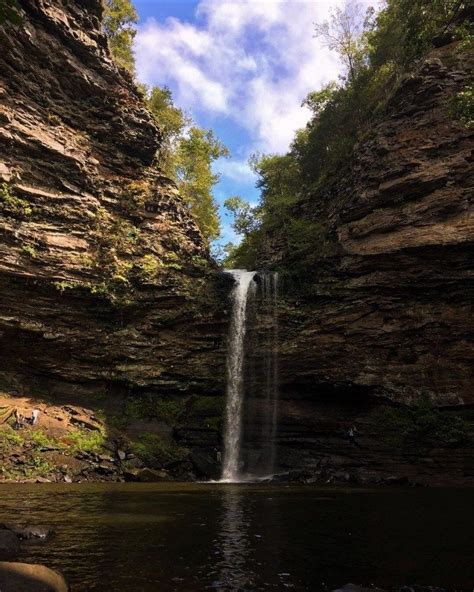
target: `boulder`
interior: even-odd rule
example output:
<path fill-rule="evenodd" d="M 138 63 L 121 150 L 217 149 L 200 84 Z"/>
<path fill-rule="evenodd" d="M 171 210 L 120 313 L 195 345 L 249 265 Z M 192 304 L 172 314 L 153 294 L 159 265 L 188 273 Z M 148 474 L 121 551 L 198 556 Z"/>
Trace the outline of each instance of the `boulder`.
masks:
<path fill-rule="evenodd" d="M 11 525 L 6 525 L 9 530 L 17 536 L 20 540 L 29 541 L 34 541 L 32 540 L 40 541 L 47 540 L 53 535 L 54 531 L 47 527 L 25 525 L 27 526 Z"/>
<path fill-rule="evenodd" d="M 62 575 L 44 566 L 21 563 L 0 562 L 0 590 L 3 592 L 68 592 L 69 588 Z"/>

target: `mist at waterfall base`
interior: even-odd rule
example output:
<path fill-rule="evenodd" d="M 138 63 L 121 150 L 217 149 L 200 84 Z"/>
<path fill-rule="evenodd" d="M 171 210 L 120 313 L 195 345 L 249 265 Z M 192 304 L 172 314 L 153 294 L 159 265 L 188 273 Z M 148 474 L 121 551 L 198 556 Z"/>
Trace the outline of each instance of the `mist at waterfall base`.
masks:
<path fill-rule="evenodd" d="M 237 269 L 225 271 L 234 278 L 235 283 L 231 294 L 232 310 L 229 329 L 227 361 L 227 383 L 222 482 L 233 483 L 269 479 L 274 473 L 276 454 L 276 436 L 278 412 L 278 273 L 263 273 Z"/>

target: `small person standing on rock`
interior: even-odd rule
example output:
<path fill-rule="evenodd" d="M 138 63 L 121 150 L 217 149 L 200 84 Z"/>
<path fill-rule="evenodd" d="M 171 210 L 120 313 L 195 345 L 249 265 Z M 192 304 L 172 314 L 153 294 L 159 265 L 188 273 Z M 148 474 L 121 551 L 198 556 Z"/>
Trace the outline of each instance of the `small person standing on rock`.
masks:
<path fill-rule="evenodd" d="M 31 419 L 31 425 L 35 425 L 37 423 L 40 412 L 39 410 L 35 408 L 35 409 L 32 410 Z"/>
<path fill-rule="evenodd" d="M 215 450 L 216 454 L 216 460 L 219 465 L 222 461 L 222 454 L 220 450 L 221 449 L 216 448 Z"/>
<path fill-rule="evenodd" d="M 355 427 L 351 426 L 347 431 L 347 435 L 348 439 L 352 446 L 354 446 L 358 448 L 362 448 L 361 447 L 355 438 L 355 432 L 357 431 Z"/>

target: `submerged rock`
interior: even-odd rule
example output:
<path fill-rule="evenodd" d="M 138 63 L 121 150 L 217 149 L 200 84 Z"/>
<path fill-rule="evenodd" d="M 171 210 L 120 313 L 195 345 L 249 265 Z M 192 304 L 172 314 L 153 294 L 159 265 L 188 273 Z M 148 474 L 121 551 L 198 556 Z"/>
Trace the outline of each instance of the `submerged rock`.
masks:
<path fill-rule="evenodd" d="M 9 560 L 13 559 L 17 557 L 20 551 L 20 544 L 19 539 L 15 533 L 10 530 L 0 530 L 0 559 L 5 560 Z M 4 591 L 3 590 L 0 585 L 0 590 Z"/>
<path fill-rule="evenodd" d="M 0 562 L 0 590 L 3 592 L 68 592 L 69 588 L 63 576 L 56 572 L 44 566 L 21 563 Z"/>

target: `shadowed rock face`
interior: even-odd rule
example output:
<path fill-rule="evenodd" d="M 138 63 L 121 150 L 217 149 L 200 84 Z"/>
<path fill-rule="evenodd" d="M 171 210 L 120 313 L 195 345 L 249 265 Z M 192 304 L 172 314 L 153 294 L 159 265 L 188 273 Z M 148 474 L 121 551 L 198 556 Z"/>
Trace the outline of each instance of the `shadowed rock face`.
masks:
<path fill-rule="evenodd" d="M 317 261 L 298 287 L 289 281 L 280 287 L 279 321 L 281 397 L 279 431 L 279 452 L 280 470 L 309 466 L 322 480 L 334 477 L 369 479 L 401 474 L 422 482 L 473 482 L 472 447 L 473 361 L 474 357 L 472 303 L 474 294 L 472 272 L 474 227 L 472 205 L 474 182 L 473 161 L 474 133 L 450 116 L 450 100 L 472 79 L 474 56 L 453 43 L 432 52 L 400 86 L 389 102 L 386 112 L 356 147 L 349 166 L 322 193 L 308 195 L 300 215 L 323 224 Z M 388 402 L 412 406 L 427 396 L 435 406 L 450 406 L 470 424 L 470 441 L 463 448 L 428 445 L 423 449 L 403 450 L 389 441 L 394 427 L 384 424 L 375 410 Z M 268 266 L 286 266 L 275 235 L 272 248 L 261 254 L 261 264 Z M 363 449 L 353 448 L 344 436 L 349 425 L 357 425 Z"/>
<path fill-rule="evenodd" d="M 335 387 L 362 389 L 373 395 L 387 397 L 399 403 L 411 403 L 419 399 L 422 389 L 439 405 L 473 404 L 473 368 L 472 272 L 474 224 L 472 202 L 474 181 L 473 164 L 474 132 L 451 118 L 450 100 L 472 77 L 474 56 L 452 44 L 436 50 L 424 60 L 413 74 L 405 79 L 389 102 L 386 113 L 355 149 L 351 165 L 323 194 L 309 195 L 300 215 L 319 221 L 328 221 L 328 230 L 321 235 L 321 249 L 316 266 L 308 270 L 301 298 L 288 297 L 281 307 L 282 346 L 280 368 L 282 381 L 289 387 L 308 386 L 314 394 Z M 289 284 L 285 291 L 294 291 L 295 286 Z"/>
<path fill-rule="evenodd" d="M 24 25 L 0 27 L 0 290 L 0 371 L 3 382 L 22 392 L 43 392 L 66 400 L 112 390 L 116 384 L 126 389 L 148 389 L 169 394 L 205 391 L 220 392 L 224 355 L 222 341 L 225 319 L 219 285 L 200 232 L 172 183 L 151 166 L 160 143 L 160 132 L 127 73 L 113 65 L 101 27 L 102 3 L 98 0 L 77 3 L 71 0 L 20 0 Z M 117 286 L 125 303 L 112 305 L 109 301 Z M 153 202 L 153 211 L 148 213 L 146 203 Z M 153 267 L 150 273 L 142 273 L 147 264 Z M 119 277 L 122 269 L 128 274 L 125 281 Z"/>
<path fill-rule="evenodd" d="M 175 434 L 181 444 L 194 450 L 194 470 L 206 477 L 218 469 L 213 451 L 218 444 L 224 394 L 228 282 L 217 277 L 197 226 L 180 199 L 175 186 L 151 166 L 161 139 L 159 129 L 144 106 L 129 76 L 112 63 L 100 25 L 102 8 L 100 0 L 19 0 L 24 14 L 23 27 L 0 27 L 0 388 L 14 394 L 41 395 L 49 402 L 100 407 L 117 416 L 128 394 L 165 395 L 181 401 L 185 418 Z M 474 479 L 471 446 L 403 452 L 382 439 L 387 430 L 374 413 L 384 399 L 403 404 L 415 403 L 424 391 L 438 405 L 465 407 L 472 402 L 472 220 L 471 215 L 473 134 L 449 116 L 448 102 L 472 73 L 472 56 L 457 54 L 455 45 L 438 49 L 401 85 L 378 124 L 359 145 L 347 170 L 323 194 L 309 195 L 301 216 L 328 221 L 316 267 L 308 270 L 304 290 L 295 297 L 295 286 L 281 284 L 279 310 L 281 403 L 279 412 L 278 451 L 279 469 L 305 468 L 315 478 L 374 480 L 402 475 L 414 480 L 463 483 Z M 140 417 L 135 422 L 136 432 L 161 433 L 163 428 Z M 343 435 L 348 425 L 356 425 L 362 449 L 352 447 Z M 256 374 L 270 346 L 263 338 L 255 363 Z M 253 426 L 248 426 L 250 448 L 253 429 L 258 431 L 259 399 L 257 391 Z M 276 245 L 270 254 L 262 254 L 262 263 L 272 264 L 280 256 Z M 126 271 L 126 281 L 116 277 L 110 270 Z M 149 274 L 150 258 L 157 263 Z"/>

